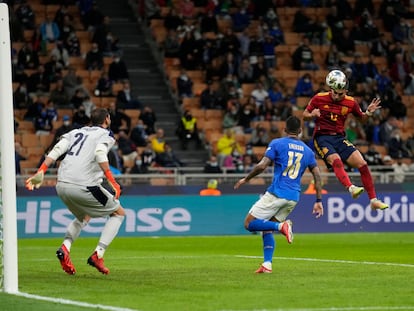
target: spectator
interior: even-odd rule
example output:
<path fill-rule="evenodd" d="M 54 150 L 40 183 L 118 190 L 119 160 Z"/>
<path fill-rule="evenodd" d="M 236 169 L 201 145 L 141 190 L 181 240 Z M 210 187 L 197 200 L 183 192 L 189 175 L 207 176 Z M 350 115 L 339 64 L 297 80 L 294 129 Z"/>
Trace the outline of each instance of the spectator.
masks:
<path fill-rule="evenodd" d="M 50 135 L 50 134 L 53 129 L 53 125 L 51 121 L 48 117 L 47 115 L 47 111 L 45 106 L 43 106 L 39 116 L 36 117 L 34 123 L 35 131 L 36 135 Z"/>
<path fill-rule="evenodd" d="M 60 31 L 60 36 L 59 41 L 62 41 L 65 46 L 66 46 L 68 40 L 72 33 L 74 33 L 76 30 L 74 26 L 74 21 L 69 15 L 65 15 L 63 18 L 63 24 L 61 25 L 58 24 Z"/>
<path fill-rule="evenodd" d="M 193 86 L 193 82 L 191 78 L 188 75 L 185 69 L 183 68 L 182 67 L 180 74 L 177 78 L 176 80 L 178 97 L 181 99 L 187 97 L 193 97 L 193 89 L 192 91 Z"/>
<path fill-rule="evenodd" d="M 155 133 L 155 124 L 157 120 L 156 115 L 153 110 L 153 109 L 148 106 L 145 106 L 139 117 L 140 120 L 142 120 L 145 126 L 145 130 L 147 135 L 151 135 Z"/>
<path fill-rule="evenodd" d="M 403 54 L 399 53 L 395 55 L 395 60 L 392 64 L 390 70 L 390 76 L 395 83 L 401 83 L 403 87 L 407 77 L 410 73 L 410 68 L 409 63 L 404 60 L 404 58 Z"/>
<path fill-rule="evenodd" d="M 392 29 L 392 35 L 393 41 L 397 41 L 406 44 L 410 43 L 411 24 L 410 23 L 406 21 L 404 17 L 400 17 L 399 22 L 394 25 Z"/>
<path fill-rule="evenodd" d="M 250 16 L 245 7 L 241 6 L 243 7 L 237 8 L 236 9 L 236 10 L 231 16 L 233 24 L 233 30 L 238 33 L 244 31 L 250 24 L 251 17 Z"/>
<path fill-rule="evenodd" d="M 270 124 L 270 128 L 268 132 L 269 140 L 272 141 L 274 139 L 282 137 L 282 134 L 279 128 L 277 121 L 271 121 Z"/>
<path fill-rule="evenodd" d="M 42 93 L 49 93 L 50 83 L 49 77 L 45 74 L 45 70 L 43 65 L 39 65 L 36 71 L 32 73 L 29 77 L 27 85 L 29 93 L 34 93 L 38 92 Z"/>
<path fill-rule="evenodd" d="M 179 53 L 180 62 L 182 67 L 187 70 L 194 70 L 200 67 L 201 63 L 200 57 L 201 53 L 199 46 L 199 42 L 195 38 L 193 30 L 185 31 L 185 34 L 180 46 Z"/>
<path fill-rule="evenodd" d="M 351 63 L 349 67 L 352 71 L 352 79 L 357 83 L 363 83 L 367 82 L 368 72 L 367 73 L 367 68 L 365 63 L 363 63 L 362 57 L 360 53 L 355 53 L 353 62 Z"/>
<path fill-rule="evenodd" d="M 346 56 L 350 56 L 354 54 L 355 52 L 355 43 L 354 39 L 351 35 L 351 33 L 349 29 L 348 28 L 344 28 L 339 36 L 335 38 L 333 38 L 333 42 L 337 47 L 338 51 L 342 53 Z"/>
<path fill-rule="evenodd" d="M 72 98 L 75 93 L 76 89 L 83 88 L 82 83 L 82 79 L 78 74 L 77 76 L 77 71 L 75 67 L 71 66 L 70 66 L 67 73 L 63 76 L 62 80 L 64 89 L 66 93 L 69 98 Z"/>
<path fill-rule="evenodd" d="M 39 58 L 37 52 L 33 50 L 32 46 L 27 42 L 25 42 L 19 51 L 18 54 L 18 59 L 17 66 L 24 69 L 37 69 L 39 65 Z"/>
<path fill-rule="evenodd" d="M 86 116 L 90 118 L 91 116 L 92 111 L 97 108 L 95 104 L 92 100 L 90 96 L 89 95 L 85 95 L 82 102 L 82 106 L 85 108 L 85 112 Z"/>
<path fill-rule="evenodd" d="M 247 57 L 243 57 L 240 64 L 238 69 L 237 74 L 238 79 L 241 84 L 246 83 L 253 83 L 254 81 L 254 69 L 252 65 L 250 63 L 248 58 Z"/>
<path fill-rule="evenodd" d="M 80 45 L 80 41 L 76 34 L 74 30 L 69 33 L 68 37 L 64 42 L 63 40 L 65 48 L 68 50 L 69 56 L 72 56 L 76 57 L 81 55 Z"/>
<path fill-rule="evenodd" d="M 114 102 L 110 102 L 108 110 L 111 117 L 111 124 L 110 129 L 116 134 L 118 133 L 121 128 L 126 128 L 127 132 L 129 132 L 131 127 L 131 118 L 120 110 L 118 106 Z"/>
<path fill-rule="evenodd" d="M 195 16 L 195 6 L 192 0 L 183 0 L 180 6 L 179 5 L 180 9 L 179 13 L 181 17 L 182 16 L 183 19 L 193 19 Z"/>
<path fill-rule="evenodd" d="M 141 147 L 145 147 L 147 144 L 148 135 L 146 134 L 145 129 L 145 125 L 142 120 L 138 120 L 137 124 L 133 127 L 130 134 L 130 138 L 136 146 Z"/>
<path fill-rule="evenodd" d="M 319 66 L 314 62 L 314 53 L 310 47 L 309 46 L 309 39 L 305 36 L 302 41 L 302 43 L 293 53 L 292 57 L 293 65 L 293 69 L 296 70 L 318 70 Z"/>
<path fill-rule="evenodd" d="M 251 97 L 249 97 L 249 100 L 241 107 L 239 115 L 239 121 L 238 125 L 242 127 L 245 134 L 251 133 L 252 129 L 250 123 L 254 120 L 256 116 L 254 99 Z"/>
<path fill-rule="evenodd" d="M 163 44 L 164 53 L 164 57 L 169 58 L 177 58 L 179 57 L 179 53 L 180 47 L 181 42 L 177 32 L 175 29 L 169 29 L 167 35 Z"/>
<path fill-rule="evenodd" d="M 346 137 L 352 144 L 356 145 L 360 143 L 364 143 L 366 140 L 366 135 L 360 123 L 356 122 L 355 120 L 350 118 L 348 123 L 345 129 Z"/>
<path fill-rule="evenodd" d="M 55 14 L 54 17 L 54 22 L 58 25 L 61 35 L 67 25 L 72 25 L 74 18 L 70 13 L 69 11 L 68 4 L 64 3 L 60 5 L 58 9 L 57 9 Z M 64 21 L 68 21 L 70 23 L 68 23 Z"/>
<path fill-rule="evenodd" d="M 39 30 L 40 28 L 40 32 L 42 40 L 48 42 L 53 42 L 57 41 L 60 37 L 60 31 L 58 26 L 53 20 L 53 18 L 50 13 L 47 13 L 45 19 L 41 24 Z"/>
<path fill-rule="evenodd" d="M 370 55 L 377 56 L 375 57 L 380 57 L 380 56 L 384 57 L 388 55 L 391 43 L 389 42 L 384 33 L 380 33 L 380 37 L 372 41 L 370 51 Z"/>
<path fill-rule="evenodd" d="M 108 72 L 105 70 L 103 70 L 100 77 L 97 82 L 94 92 L 95 97 L 96 96 L 105 97 L 112 97 L 113 95 L 113 81 L 109 79 Z"/>
<path fill-rule="evenodd" d="M 215 33 L 216 35 L 218 32 L 218 26 L 217 19 L 212 10 L 208 10 L 201 18 L 200 23 L 200 33 L 203 34 L 209 32 Z"/>
<path fill-rule="evenodd" d="M 96 1 L 93 1 L 91 8 L 86 12 L 82 15 L 82 22 L 84 26 L 89 32 L 93 33 L 98 26 L 102 24 L 104 19 L 104 15 L 100 10 Z"/>
<path fill-rule="evenodd" d="M 13 93 L 13 105 L 14 109 L 27 109 L 31 101 L 27 87 L 25 82 L 21 82 Z"/>
<path fill-rule="evenodd" d="M 56 61 L 60 63 L 63 68 L 68 68 L 69 64 L 69 53 L 67 49 L 64 46 L 63 42 L 61 40 L 57 40 L 55 46 L 52 50 L 51 49 L 50 56 L 54 56 L 56 57 Z"/>
<path fill-rule="evenodd" d="M 117 106 L 121 109 L 139 109 L 141 108 L 141 104 L 134 94 L 133 93 L 130 88 L 130 84 L 128 80 L 124 80 L 122 83 L 122 89 L 118 91 L 116 98 L 117 102 Z"/>
<path fill-rule="evenodd" d="M 180 120 L 176 133 L 181 141 L 183 151 L 184 150 L 186 150 L 190 141 L 195 141 L 197 149 L 201 147 L 201 142 L 198 131 L 197 126 L 197 119 L 191 115 L 190 111 L 186 110 Z"/>
<path fill-rule="evenodd" d="M 269 143 L 270 142 L 268 134 L 266 129 L 259 124 L 253 129 L 253 130 L 251 138 L 249 143 L 253 146 L 267 146 Z"/>
<path fill-rule="evenodd" d="M 179 28 L 183 26 L 184 26 L 185 23 L 181 16 L 178 13 L 176 8 L 174 7 L 172 7 L 168 14 L 165 16 L 164 21 L 164 26 L 168 31 L 171 30 L 178 31 Z"/>
<path fill-rule="evenodd" d="M 222 135 L 217 142 L 217 155 L 220 165 L 220 167 L 223 163 L 225 158 L 233 153 L 236 149 L 239 154 L 243 153 L 242 152 L 241 146 L 236 142 L 234 134 L 234 132 L 230 129 L 225 130 L 223 137 Z"/>
<path fill-rule="evenodd" d="M 24 120 L 31 121 L 33 121 L 41 115 L 41 111 L 43 110 L 44 105 L 43 101 L 41 97 L 35 95 L 31 95 L 31 100 L 29 104 L 28 108 L 25 114 L 24 115 Z"/>
<path fill-rule="evenodd" d="M 73 116 L 73 124 L 75 128 L 79 128 L 90 124 L 90 118 L 86 115 L 85 108 L 81 105 L 75 112 Z"/>
<path fill-rule="evenodd" d="M 390 160 L 393 162 L 392 165 L 392 166 L 394 170 L 394 175 L 393 182 L 396 183 L 402 183 L 405 181 L 405 177 L 406 173 L 410 171 L 410 170 L 409 166 L 405 163 L 404 164 L 403 159 L 402 157 L 398 157 L 398 158 L 393 161 L 394 160 Z"/>
<path fill-rule="evenodd" d="M 206 163 L 204 167 L 204 173 L 219 174 L 223 172 L 217 160 L 217 157 L 213 155 L 212 155 Z"/>
<path fill-rule="evenodd" d="M 207 188 L 203 189 L 201 189 L 199 193 L 201 197 L 202 196 L 220 196 L 221 194 L 221 192 L 218 188 L 217 190 L 218 182 L 216 179 L 210 179 L 207 184 Z"/>
<path fill-rule="evenodd" d="M 59 62 L 58 61 L 56 55 L 51 55 L 49 61 L 44 64 L 44 69 L 45 69 L 44 73 L 49 81 L 52 83 L 56 82 L 57 80 L 62 78 L 62 71 L 65 67 Z"/>
<path fill-rule="evenodd" d="M 363 154 L 363 155 L 369 166 L 375 166 L 384 165 L 382 158 L 382 155 L 376 150 L 375 145 L 371 143 L 368 148 L 367 152 Z"/>
<path fill-rule="evenodd" d="M 255 87 L 252 91 L 251 94 L 255 101 L 256 110 L 257 112 L 260 107 L 263 107 L 264 103 L 266 98 L 269 97 L 269 93 L 266 90 L 262 82 L 261 81 L 257 81 Z"/>
<path fill-rule="evenodd" d="M 85 68 L 88 70 L 102 70 L 104 65 L 103 57 L 102 53 L 99 49 L 97 43 L 92 43 L 92 45 L 91 49 L 87 52 L 85 60 Z"/>
<path fill-rule="evenodd" d="M 21 2 L 19 6 L 17 8 L 15 12 L 17 19 L 18 19 L 25 30 L 33 30 L 35 27 L 35 14 L 31 7 L 28 3 L 25 2 Z"/>
<path fill-rule="evenodd" d="M 84 100 L 87 95 L 85 93 L 82 88 L 77 88 L 79 89 L 76 89 L 74 94 L 71 98 L 70 101 L 70 105 L 75 109 L 79 109 L 80 105 L 81 107 Z"/>
<path fill-rule="evenodd" d="M 161 153 L 164 152 L 165 152 L 165 145 L 166 143 L 164 135 L 164 131 L 162 128 L 158 128 L 156 131 L 156 135 L 151 139 L 151 142 L 152 148 L 156 155 Z"/>
<path fill-rule="evenodd" d="M 102 23 L 98 24 L 95 29 L 93 33 L 92 40 L 92 42 L 97 43 L 100 51 L 104 51 L 106 47 L 107 43 L 107 37 L 109 32 L 110 34 L 110 19 L 108 16 L 104 16 Z"/>
<path fill-rule="evenodd" d="M 216 84 L 212 81 L 208 81 L 207 84 L 206 88 L 201 92 L 200 97 L 200 104 L 201 108 L 206 109 L 223 109 L 223 106 L 221 101 L 220 100 L 220 96 L 217 90 Z"/>
<path fill-rule="evenodd" d="M 133 141 L 132 141 L 128 135 L 127 130 L 121 128 L 118 133 L 118 140 L 117 138 L 119 151 L 124 163 L 127 163 L 135 160 L 138 154 L 137 151 L 136 146 Z"/>
<path fill-rule="evenodd" d="M 168 143 L 167 142 L 164 146 L 164 152 L 157 154 L 156 159 L 156 163 L 163 167 L 182 167 L 183 163 L 181 162 Z"/>
<path fill-rule="evenodd" d="M 306 72 L 303 76 L 298 79 L 294 92 L 295 96 L 306 96 L 310 97 L 314 95 L 313 85 L 310 74 Z"/>
<path fill-rule="evenodd" d="M 123 80 L 129 80 L 129 75 L 126 64 L 125 63 L 121 58 L 119 54 L 114 54 L 113 59 L 113 60 L 110 64 L 108 69 L 108 73 L 109 79 L 113 81 L 114 82 L 119 82 Z"/>
<path fill-rule="evenodd" d="M 223 129 L 231 129 L 237 133 L 243 133 L 243 129 L 242 129 L 238 126 L 239 116 L 239 105 L 234 101 L 230 101 L 228 105 L 228 107 L 224 115 L 222 126 L 223 124 Z"/>
<path fill-rule="evenodd" d="M 399 129 L 395 129 L 391 134 L 390 141 L 389 139 L 388 146 L 388 153 L 393 159 L 406 158 L 411 158 L 412 156 L 411 152 L 407 148 L 405 143 L 401 137 L 401 132 Z"/>

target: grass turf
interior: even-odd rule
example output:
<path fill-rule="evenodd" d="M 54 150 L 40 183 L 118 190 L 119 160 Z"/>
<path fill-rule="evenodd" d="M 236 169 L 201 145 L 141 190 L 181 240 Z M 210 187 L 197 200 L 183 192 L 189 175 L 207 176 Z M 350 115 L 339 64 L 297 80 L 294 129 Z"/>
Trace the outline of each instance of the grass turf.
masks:
<path fill-rule="evenodd" d="M 105 276 L 86 264 L 86 260 L 94 249 L 97 239 L 91 238 L 81 238 L 73 244 L 71 256 L 78 273 L 73 276 L 64 274 L 54 254 L 62 239 L 19 239 L 19 292 L 32 294 L 144 311 L 174 310 L 310 310 L 320 308 L 327 310 L 362 310 L 369 307 L 375 308 L 367 310 L 414 310 L 414 295 L 412 281 L 414 277 L 414 233 L 354 233 L 350 234 L 298 234 L 290 246 L 282 235 L 276 235 L 277 246 L 273 264 L 273 274 L 258 275 L 254 273 L 262 261 L 261 235 L 210 237 L 117 238 L 106 252 L 105 263 L 112 272 Z M 79 306 L 61 305 L 50 302 L 38 301 L 12 295 L 0 294 L 0 309 L 4 311 L 71 310 L 88 310 Z"/>

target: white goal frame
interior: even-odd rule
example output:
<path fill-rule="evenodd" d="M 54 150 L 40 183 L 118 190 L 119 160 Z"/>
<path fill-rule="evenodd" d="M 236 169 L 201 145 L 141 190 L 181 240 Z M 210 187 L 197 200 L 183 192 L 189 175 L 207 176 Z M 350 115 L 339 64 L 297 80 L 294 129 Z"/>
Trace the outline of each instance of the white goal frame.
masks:
<path fill-rule="evenodd" d="M 11 60 L 11 49 L 9 19 L 9 9 L 6 3 L 0 3 L 0 170 L 1 174 L 0 203 L 0 267 L 0 290 L 9 293 L 18 293 L 18 268 L 17 245 L 17 226 L 16 181 L 14 145 L 14 123 L 13 100 Z"/>

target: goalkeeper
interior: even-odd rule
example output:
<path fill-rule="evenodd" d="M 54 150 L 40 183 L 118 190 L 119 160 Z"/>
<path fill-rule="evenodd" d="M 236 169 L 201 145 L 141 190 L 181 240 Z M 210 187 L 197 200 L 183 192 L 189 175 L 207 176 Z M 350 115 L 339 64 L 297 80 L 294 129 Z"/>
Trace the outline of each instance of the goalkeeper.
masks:
<path fill-rule="evenodd" d="M 91 112 L 91 126 L 75 129 L 63 135 L 47 156 L 35 175 L 26 180 L 26 189 L 33 190 L 40 187 L 43 181 L 44 174 L 50 165 L 54 163 L 61 155 L 65 155 L 59 167 L 56 189 L 58 195 L 76 218 L 68 225 L 63 243 L 56 253 L 64 272 L 75 275 L 76 271 L 70 257 L 70 252 L 72 244 L 78 237 L 81 231 L 88 223 L 91 218 L 104 217 L 109 217 L 103 229 L 97 246 L 92 255 L 88 258 L 87 263 L 103 274 L 108 274 L 109 270 L 104 264 L 103 258 L 105 251 L 117 234 L 125 216 L 125 212 L 118 200 L 121 192 L 120 186 L 114 178 L 110 170 L 107 156 L 108 150 L 115 144 L 115 139 L 109 129 L 111 122 L 110 116 L 107 110 L 99 108 Z M 101 186 L 104 175 L 112 189 L 112 193 Z"/>

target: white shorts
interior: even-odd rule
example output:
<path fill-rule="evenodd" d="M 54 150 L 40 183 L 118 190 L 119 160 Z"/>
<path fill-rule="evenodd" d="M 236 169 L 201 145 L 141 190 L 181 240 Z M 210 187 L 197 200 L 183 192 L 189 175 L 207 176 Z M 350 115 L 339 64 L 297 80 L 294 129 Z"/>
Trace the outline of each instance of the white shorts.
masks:
<path fill-rule="evenodd" d="M 56 190 L 59 197 L 78 220 L 83 221 L 86 215 L 87 215 L 93 218 L 104 217 L 108 216 L 117 211 L 120 206 L 119 200 L 115 199 L 113 195 L 103 187 L 101 186 L 86 187 L 62 182 L 58 182 L 56 186 Z"/>
<path fill-rule="evenodd" d="M 292 200 L 288 200 L 281 198 L 279 198 L 272 194 L 268 192 L 266 192 L 252 207 L 249 212 L 253 216 L 258 219 L 270 220 L 274 216 L 278 222 L 283 222 L 287 217 L 293 210 L 297 204 L 297 202 Z"/>

